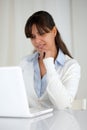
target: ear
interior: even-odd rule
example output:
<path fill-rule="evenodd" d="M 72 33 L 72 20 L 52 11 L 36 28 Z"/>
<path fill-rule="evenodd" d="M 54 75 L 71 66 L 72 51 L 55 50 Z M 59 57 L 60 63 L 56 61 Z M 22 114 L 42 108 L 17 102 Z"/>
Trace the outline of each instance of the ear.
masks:
<path fill-rule="evenodd" d="M 52 31 L 54 34 L 55 37 L 57 33 L 57 30 L 55 26 L 54 26 L 52 30 Z"/>

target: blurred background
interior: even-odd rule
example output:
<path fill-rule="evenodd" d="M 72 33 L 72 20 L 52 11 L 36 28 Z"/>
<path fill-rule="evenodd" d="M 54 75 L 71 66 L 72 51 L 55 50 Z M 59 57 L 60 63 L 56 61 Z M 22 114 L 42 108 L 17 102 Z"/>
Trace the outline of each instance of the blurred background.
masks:
<path fill-rule="evenodd" d="M 81 67 L 81 78 L 78 91 L 77 98 L 86 98 L 87 100 L 87 62 L 86 58 L 87 52 L 87 0 L 0 0 L 0 66 L 13 66 L 18 65 L 23 57 L 27 55 L 32 53 L 33 49 L 34 49 L 29 39 L 26 39 L 24 32 L 24 29 L 26 21 L 29 17 L 33 13 L 39 10 L 45 10 L 49 12 L 53 17 L 57 27 L 59 30 L 63 39 L 65 42 L 72 55 L 79 63 Z"/>

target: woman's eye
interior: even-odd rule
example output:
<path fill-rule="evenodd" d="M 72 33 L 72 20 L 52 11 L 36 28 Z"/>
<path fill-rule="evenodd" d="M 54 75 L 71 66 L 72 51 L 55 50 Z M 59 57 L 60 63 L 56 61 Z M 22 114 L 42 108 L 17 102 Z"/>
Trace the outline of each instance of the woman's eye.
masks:
<path fill-rule="evenodd" d="M 40 35 L 44 35 L 46 33 L 44 32 L 40 32 Z"/>

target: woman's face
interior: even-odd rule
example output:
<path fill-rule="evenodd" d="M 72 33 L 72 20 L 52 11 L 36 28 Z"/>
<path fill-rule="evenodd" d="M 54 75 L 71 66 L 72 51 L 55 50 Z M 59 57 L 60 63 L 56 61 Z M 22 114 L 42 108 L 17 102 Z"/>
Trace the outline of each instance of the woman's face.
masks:
<path fill-rule="evenodd" d="M 56 49 L 55 42 L 56 30 L 55 26 L 49 33 L 47 33 L 43 31 L 42 32 L 41 34 L 39 33 L 35 24 L 33 24 L 32 29 L 32 36 L 31 41 L 33 45 L 38 52 L 41 52 L 45 50 L 51 50 L 52 51 L 55 47 Z"/>

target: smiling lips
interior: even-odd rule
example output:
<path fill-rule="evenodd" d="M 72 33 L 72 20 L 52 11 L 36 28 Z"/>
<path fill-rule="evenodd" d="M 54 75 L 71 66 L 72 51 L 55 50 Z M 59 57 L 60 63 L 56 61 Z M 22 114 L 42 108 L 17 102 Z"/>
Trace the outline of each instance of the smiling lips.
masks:
<path fill-rule="evenodd" d="M 43 49 L 45 45 L 46 44 L 41 44 L 35 47 L 39 48 L 37 49 Z"/>

